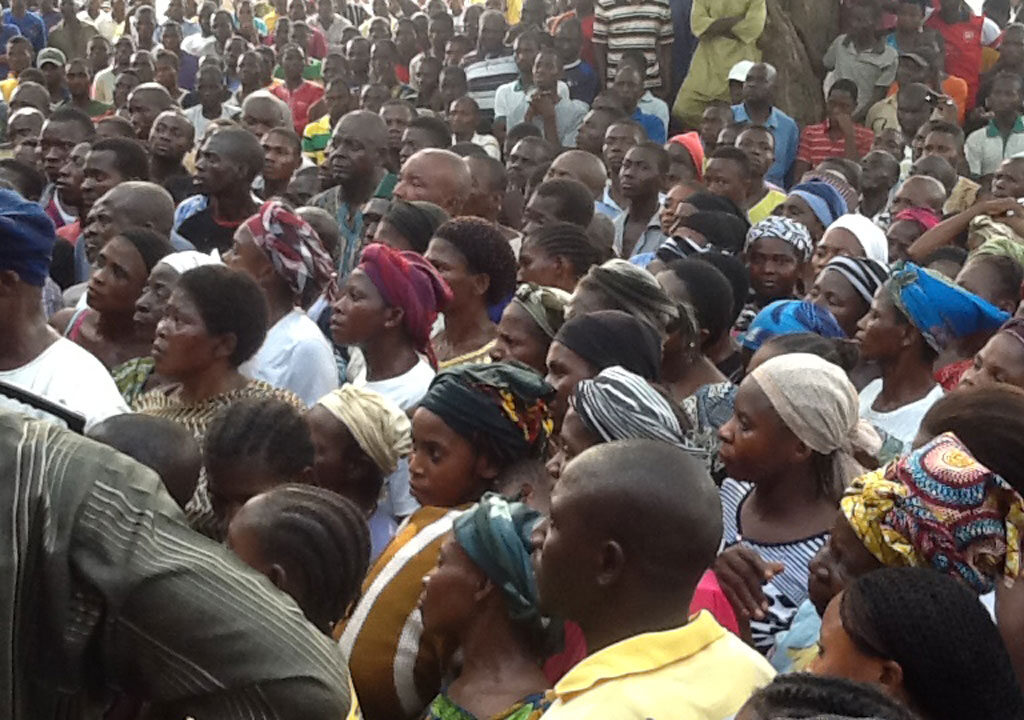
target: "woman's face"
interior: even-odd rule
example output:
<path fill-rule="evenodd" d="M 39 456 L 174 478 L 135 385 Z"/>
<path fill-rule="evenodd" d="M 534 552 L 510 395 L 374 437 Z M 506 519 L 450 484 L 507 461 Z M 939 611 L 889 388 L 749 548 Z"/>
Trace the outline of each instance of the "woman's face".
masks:
<path fill-rule="evenodd" d="M 819 640 L 819 656 L 811 662 L 809 670 L 816 675 L 840 677 L 859 682 L 876 685 L 881 683 L 887 661 L 869 655 L 861 651 L 843 627 L 839 610 L 844 593 L 840 592 L 829 603 L 822 617 L 822 623 Z"/>
<path fill-rule="evenodd" d="M 155 327 L 163 315 L 165 307 L 180 276 L 177 270 L 165 263 L 161 262 L 154 266 L 135 305 L 134 322 L 147 327 Z"/>
<path fill-rule="evenodd" d="M 819 274 L 815 280 L 807 297 L 810 302 L 831 312 L 847 337 L 854 337 L 857 332 L 859 320 L 869 311 L 869 306 L 843 275 L 835 270 L 827 270 Z"/>
<path fill-rule="evenodd" d="M 490 353 L 493 362 L 500 362 L 511 359 L 521 362 L 533 368 L 542 374 L 546 372 L 546 357 L 550 342 L 533 319 L 518 302 L 511 302 L 505 309 L 498 325 L 495 343 Z"/>
<path fill-rule="evenodd" d="M 489 284 L 489 279 L 486 275 L 472 273 L 465 257 L 453 244 L 440 238 L 434 238 L 430 242 L 424 256 L 451 287 L 452 299 L 448 309 L 467 307 L 474 303 L 486 304 L 485 297 Z"/>
<path fill-rule="evenodd" d="M 372 493 L 372 489 L 355 487 L 354 483 L 359 479 L 359 473 L 353 473 L 349 453 L 357 446 L 348 428 L 323 406 L 315 405 L 307 410 L 304 417 L 309 428 L 314 450 L 313 479 L 316 485 L 329 489 L 353 501 L 369 514 L 375 506 L 365 507 L 367 495 Z"/>
<path fill-rule="evenodd" d="M 546 468 L 554 480 L 558 480 L 565 465 L 586 449 L 602 442 L 602 440 L 585 425 L 577 412 L 570 407 L 567 410 L 561 426 L 556 452 L 546 464 Z"/>
<path fill-rule="evenodd" d="M 527 240 L 523 243 L 518 260 L 517 283 L 532 282 L 542 286 L 558 287 L 572 291 L 573 287 L 565 288 L 566 280 L 561 265 L 557 259 Z"/>
<path fill-rule="evenodd" d="M 864 257 L 864 250 L 854 234 L 845 228 L 833 227 L 825 231 L 821 240 L 816 247 L 811 261 L 815 275 L 819 275 L 828 262 L 837 256 Z"/>
<path fill-rule="evenodd" d="M 424 407 L 419 407 L 413 416 L 412 425 L 413 450 L 409 458 L 410 492 L 422 506 L 451 507 L 476 500 L 496 474 L 490 465 L 469 440 L 457 433 L 437 415 Z"/>
<path fill-rule="evenodd" d="M 679 214 L 680 205 L 693 194 L 693 190 L 686 186 L 678 184 L 674 184 L 667 193 L 662 205 L 659 217 L 662 231 L 667 237 L 671 235 L 672 230 L 681 216 Z M 678 146 L 673 143 L 672 146 Z M 685 154 L 689 157 L 688 153 Z"/>
<path fill-rule="evenodd" d="M 959 387 L 970 388 L 995 383 L 1007 383 L 1024 388 L 1024 345 L 1009 332 L 996 332 L 974 357 L 973 365 L 964 372 Z"/>
<path fill-rule="evenodd" d="M 88 282 L 87 300 L 90 307 L 100 313 L 132 314 L 147 281 L 148 273 L 143 258 L 132 243 L 120 236 L 115 236 L 99 252 L 94 269 Z"/>
<path fill-rule="evenodd" d="M 898 355 L 905 344 L 908 325 L 888 296 L 888 288 L 882 287 L 876 294 L 867 314 L 862 317 L 857 325 L 858 330 L 854 338 L 859 346 L 861 357 L 866 360 L 880 360 Z"/>
<path fill-rule="evenodd" d="M 806 227 L 815 241 L 820 240 L 826 230 L 804 199 L 796 195 L 790 195 L 777 209 L 776 213 L 802 224 Z"/>
<path fill-rule="evenodd" d="M 423 579 L 423 585 L 418 604 L 422 617 L 424 629 L 438 637 L 458 637 L 473 617 L 480 593 L 485 590 L 496 591 L 495 587 L 489 583 L 487 576 L 471 559 L 450 533 L 440 550 L 437 565 Z"/>
<path fill-rule="evenodd" d="M 846 587 L 850 581 L 882 566 L 858 538 L 842 511 L 838 511 L 828 540 L 809 563 L 808 584 L 808 595 L 819 615 L 823 615 L 829 602 Z"/>
<path fill-rule="evenodd" d="M 332 337 L 339 345 L 358 345 L 376 336 L 386 328 L 386 316 L 388 307 L 374 284 L 363 270 L 355 269 L 350 275 L 337 301 L 333 304 L 330 324 Z"/>
<path fill-rule="evenodd" d="M 762 237 L 751 244 L 747 251 L 747 260 L 750 272 L 751 287 L 759 298 L 767 301 L 792 297 L 804 266 L 798 259 L 792 245 L 776 237 Z"/>
<path fill-rule="evenodd" d="M 565 415 L 568 406 L 567 402 L 569 395 L 574 389 L 579 380 L 595 376 L 598 371 L 579 355 L 558 341 L 553 341 L 548 350 L 546 361 L 547 372 L 545 380 L 555 389 L 555 396 L 551 404 L 552 416 L 557 426 Z"/>
<path fill-rule="evenodd" d="M 234 347 L 234 336 L 214 336 L 209 333 L 194 301 L 188 293 L 180 289 L 175 289 L 168 300 L 162 317 L 157 324 L 151 354 L 154 359 L 156 373 L 172 379 L 183 379 L 205 370 L 218 361 L 229 357 Z"/>
<path fill-rule="evenodd" d="M 764 477 L 775 477 L 791 465 L 798 450 L 802 445 L 783 422 L 770 403 L 767 397 L 752 378 L 748 377 L 741 384 L 735 396 L 733 416 L 719 429 L 720 457 L 730 477 L 742 481 L 755 482 Z"/>

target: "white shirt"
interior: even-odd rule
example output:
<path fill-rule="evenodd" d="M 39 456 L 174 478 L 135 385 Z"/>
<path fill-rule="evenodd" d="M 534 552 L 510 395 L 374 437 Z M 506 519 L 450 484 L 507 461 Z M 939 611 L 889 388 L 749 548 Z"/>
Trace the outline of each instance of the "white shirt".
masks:
<path fill-rule="evenodd" d="M 92 87 L 93 100 L 109 105 L 113 105 L 113 90 L 116 80 L 116 73 L 113 66 L 108 66 L 97 73 L 94 77 Z"/>
<path fill-rule="evenodd" d="M 291 390 L 309 407 L 330 391 L 338 387 L 338 374 L 332 348 L 317 325 L 300 308 L 296 308 L 272 325 L 267 334 L 263 344 L 254 356 L 240 367 L 240 371 L 248 377 L 263 380 L 276 387 Z"/>
<path fill-rule="evenodd" d="M 197 104 L 182 111 L 195 128 L 195 136 L 197 144 L 203 137 L 207 128 L 212 121 L 204 116 L 201 104 Z M 232 104 L 223 103 L 221 109 L 220 119 L 234 119 L 241 113 L 240 108 Z"/>
<path fill-rule="evenodd" d="M 28 391 L 85 417 L 85 430 L 109 417 L 130 412 L 108 371 L 96 357 L 72 341 L 61 337 L 30 362 L 12 370 L 0 371 L 0 381 Z M 28 414 L 34 417 L 57 421 L 53 416 L 0 394 L 0 407 Z"/>
<path fill-rule="evenodd" d="M 529 106 L 529 98 L 533 95 L 529 92 L 535 88 L 524 88 L 519 79 L 499 86 L 494 93 L 494 109 L 495 117 L 507 117 L 514 112 L 516 108 L 524 104 Z M 560 99 L 570 100 L 568 85 L 562 81 L 558 81 L 557 88 L 557 93 Z M 507 127 L 510 128 L 522 121 L 521 116 L 517 123 L 507 122 Z M 525 106 L 521 111 L 521 115 L 525 116 Z"/>
<path fill-rule="evenodd" d="M 186 36 L 182 41 L 181 47 L 184 51 L 198 58 L 208 55 L 212 55 L 219 56 L 220 54 L 217 48 L 217 43 L 216 38 L 212 36 L 204 37 L 201 33 Z"/>
<path fill-rule="evenodd" d="M 116 35 L 123 25 L 114 21 L 110 13 L 105 11 L 100 11 L 96 18 L 92 18 L 87 11 L 83 10 L 78 13 L 78 17 L 81 21 L 93 24 L 99 34 L 105 38 L 110 42 L 114 42 Z"/>
<path fill-rule="evenodd" d="M 487 134 L 474 133 L 470 141 L 474 144 L 484 149 L 487 154 L 492 158 L 497 160 L 501 160 L 501 149 L 497 140 L 493 135 Z M 453 145 L 459 141 L 453 136 Z"/>
<path fill-rule="evenodd" d="M 667 129 L 669 126 L 669 110 L 666 102 L 655 97 L 648 89 L 636 104 L 641 113 L 653 115 L 659 118 Z"/>
<path fill-rule="evenodd" d="M 875 411 L 872 406 L 882 390 L 882 379 L 878 378 L 867 384 L 859 394 L 860 417 L 880 429 L 903 442 L 906 449 L 912 443 L 918 431 L 921 420 L 933 404 L 944 395 L 944 391 L 938 383 L 927 395 L 920 399 L 889 412 Z"/>
<path fill-rule="evenodd" d="M 967 137 L 964 148 L 967 161 L 973 176 L 980 176 L 994 173 L 1004 159 L 1014 157 L 1024 151 L 1024 120 L 1019 116 L 1005 141 L 991 120 L 986 126 L 974 131 Z"/>

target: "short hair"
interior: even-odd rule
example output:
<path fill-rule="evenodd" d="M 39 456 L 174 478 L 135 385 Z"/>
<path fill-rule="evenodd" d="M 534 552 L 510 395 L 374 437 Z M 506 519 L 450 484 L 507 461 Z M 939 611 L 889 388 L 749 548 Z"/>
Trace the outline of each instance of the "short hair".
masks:
<path fill-rule="evenodd" d="M 573 276 L 578 279 L 585 275 L 591 267 L 598 265 L 608 259 L 606 252 L 590 238 L 586 226 L 582 227 L 576 224 L 565 222 L 553 222 L 544 225 L 530 232 L 524 240 L 524 245 L 535 247 L 551 258 L 560 257 L 565 259 L 571 267 Z"/>
<path fill-rule="evenodd" d="M 17 35 L 9 38 L 6 44 L 7 48 L 18 45 L 26 45 L 33 56 L 35 54 L 35 50 L 30 39 L 26 36 L 22 35 Z"/>
<path fill-rule="evenodd" d="M 465 259 L 471 273 L 489 275 L 490 281 L 485 300 L 488 305 L 494 305 L 504 300 L 512 294 L 516 286 L 517 264 L 515 256 L 508 241 L 494 223 L 479 218 L 471 217 L 463 217 L 450 220 L 439 227 L 434 233 L 434 237 L 447 241 L 455 247 Z"/>
<path fill-rule="evenodd" d="M 962 149 L 965 142 L 965 135 L 963 129 L 954 123 L 942 121 L 931 121 L 927 134 L 936 132 L 949 135 L 953 137 L 958 147 Z"/>
<path fill-rule="evenodd" d="M 1011 299 L 1015 304 L 1020 298 L 1020 291 L 1024 278 L 1024 269 L 1018 261 L 1011 257 L 1005 255 L 991 254 L 969 256 L 965 265 L 982 264 L 989 266 L 995 275 L 994 286 L 988 289 L 1001 298 Z"/>
<path fill-rule="evenodd" d="M 621 53 L 619 63 L 620 68 L 624 64 L 628 64 L 634 66 L 640 74 L 642 79 L 646 76 L 648 61 L 646 54 L 641 50 L 637 48 L 628 48 Z"/>
<path fill-rule="evenodd" d="M 478 162 L 486 167 L 487 181 L 488 179 L 486 190 L 489 192 L 502 192 L 507 188 L 508 182 L 506 169 L 504 164 L 483 152 L 483 155 L 476 155 L 472 156 L 473 162 Z M 473 146 L 482 149 L 479 145 Z"/>
<path fill-rule="evenodd" d="M 95 135 L 95 127 L 91 118 L 85 113 L 79 109 L 74 107 L 62 107 L 53 111 L 46 120 L 50 123 L 70 123 L 76 125 L 83 133 L 87 139 L 92 139 Z"/>
<path fill-rule="evenodd" d="M 579 181 L 569 178 L 560 178 L 541 182 L 536 188 L 534 192 L 536 196 L 556 199 L 559 205 L 555 215 L 559 220 L 577 225 L 583 228 L 589 226 L 594 214 L 594 202 L 593 197 L 589 189 Z"/>
<path fill-rule="evenodd" d="M 0 159 L 0 176 L 7 180 L 20 195 L 27 200 L 38 201 L 45 189 L 47 181 L 44 175 L 34 167 L 12 158 Z"/>
<path fill-rule="evenodd" d="M 506 143 L 510 146 L 525 138 L 531 137 L 543 139 L 543 134 L 541 130 L 531 123 L 522 122 L 508 129 L 506 136 Z"/>
<path fill-rule="evenodd" d="M 115 166 L 121 174 L 124 180 L 149 180 L 149 157 L 148 153 L 141 143 L 134 139 L 115 137 L 101 139 L 92 144 L 91 152 L 111 152 L 115 157 Z"/>
<path fill-rule="evenodd" d="M 840 173 L 853 188 L 859 192 L 861 187 L 862 170 L 859 164 L 855 161 L 848 158 L 838 157 L 828 157 L 817 166 L 820 168 L 825 168 Z"/>
<path fill-rule="evenodd" d="M 302 143 L 301 139 L 298 135 L 292 128 L 280 127 L 274 127 L 267 131 L 266 135 L 274 135 L 282 138 L 287 141 L 297 156 L 301 156 L 302 150 Z"/>
<path fill-rule="evenodd" d="M 470 141 L 462 141 L 454 143 L 448 150 L 464 158 L 487 158 L 491 159 L 484 148 Z"/>
<path fill-rule="evenodd" d="M 711 154 L 710 159 L 726 160 L 735 162 L 740 167 L 741 173 L 745 176 L 750 176 L 752 169 L 750 159 L 746 152 L 733 146 L 726 146 L 718 148 Z"/>
<path fill-rule="evenodd" d="M 409 100 L 400 98 L 389 98 L 382 103 L 381 107 L 401 107 L 409 111 L 413 118 L 417 118 L 417 112 L 415 107 Z"/>
<path fill-rule="evenodd" d="M 851 80 L 843 78 L 833 83 L 828 92 L 828 95 L 836 91 L 845 92 L 850 95 L 855 105 L 859 100 L 859 93 L 858 86 Z"/>
<path fill-rule="evenodd" d="M 1017 92 L 1020 93 L 1024 90 L 1024 78 L 1017 74 L 1005 71 L 1000 71 L 992 80 L 989 87 L 994 87 L 995 83 L 1003 81 L 1009 81 L 1014 82 L 1017 86 Z"/>
<path fill-rule="evenodd" d="M 444 149 L 448 149 L 451 145 L 452 133 L 447 123 L 443 120 L 439 118 L 431 116 L 417 116 L 407 125 L 407 129 L 419 129 L 428 133 L 431 137 L 432 147 Z"/>
<path fill-rule="evenodd" d="M 114 238 L 123 238 L 135 247 L 142 259 L 148 273 L 161 260 L 173 252 L 173 248 L 166 236 L 144 227 L 130 227 L 115 234 Z"/>
<path fill-rule="evenodd" d="M 168 50 L 164 48 L 160 48 L 156 53 L 155 58 L 155 63 L 158 63 L 164 59 L 170 60 L 175 69 L 180 69 L 180 60 L 178 56 L 175 52 Z"/>
<path fill-rule="evenodd" d="M 119 136 L 124 138 L 135 139 L 136 135 L 134 129 L 129 120 L 118 115 L 113 115 L 97 120 L 96 124 L 97 128 L 101 125 L 109 125 L 116 126 Z"/>
<path fill-rule="evenodd" d="M 713 343 L 721 339 L 733 326 L 733 299 L 732 288 L 726 276 L 719 270 L 695 259 L 681 259 L 669 263 L 666 268 L 685 284 L 700 327 L 708 332 L 708 342 Z"/>
<path fill-rule="evenodd" d="M 920 265 L 926 268 L 930 267 L 934 263 L 952 263 L 956 265 L 959 271 L 966 263 L 968 259 L 968 250 L 957 246 L 945 246 L 937 249 L 927 256 Z"/>
<path fill-rule="evenodd" d="M 724 275 L 732 288 L 733 299 L 731 324 L 735 323 L 747 300 L 750 288 L 749 271 L 744 263 L 734 256 L 720 252 L 709 252 L 696 255 L 693 259 L 712 265 Z"/>
<path fill-rule="evenodd" d="M 851 372 L 860 360 L 859 348 L 854 341 L 837 338 L 827 338 L 811 332 L 777 335 L 764 341 L 762 348 L 768 348 L 773 352 L 777 354 L 806 353 L 815 355 L 839 367 L 846 373 Z"/>
<path fill-rule="evenodd" d="M 264 164 L 264 153 L 259 140 L 249 131 L 238 127 L 227 127 L 214 131 L 208 138 L 219 136 L 229 138 L 229 153 L 232 161 L 237 162 L 245 167 L 250 181 L 261 172 Z"/>
<path fill-rule="evenodd" d="M 875 686 L 854 682 L 845 678 L 801 673 L 777 675 L 771 683 L 755 691 L 740 712 L 752 713 L 752 720 L 770 720 L 776 718 L 810 718 L 815 717 L 858 718 L 871 718 L 875 720 L 917 720 L 913 713 Z"/>
<path fill-rule="evenodd" d="M 648 152 L 654 154 L 657 158 L 657 165 L 659 174 L 664 175 L 668 173 L 671 165 L 671 160 L 669 155 L 663 145 L 646 140 L 635 145 L 631 150 L 639 149 L 644 152 Z"/>
<path fill-rule="evenodd" d="M 181 275 L 177 287 L 189 296 L 195 305 L 208 332 L 212 335 L 234 334 L 237 345 L 228 360 L 236 368 L 254 355 L 262 344 L 266 334 L 268 322 L 268 311 L 264 294 L 257 284 L 245 273 L 232 270 L 225 266 L 209 265 L 187 271 Z"/>

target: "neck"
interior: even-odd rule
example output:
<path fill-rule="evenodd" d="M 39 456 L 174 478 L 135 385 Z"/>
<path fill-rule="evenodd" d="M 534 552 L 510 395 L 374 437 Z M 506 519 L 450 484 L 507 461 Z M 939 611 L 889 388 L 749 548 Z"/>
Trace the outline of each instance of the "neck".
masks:
<path fill-rule="evenodd" d="M 275 196 L 283 196 L 285 193 L 290 180 L 290 178 L 280 179 L 269 179 L 264 176 L 264 198 L 268 199 Z"/>
<path fill-rule="evenodd" d="M 707 384 L 723 382 L 727 379 L 703 353 L 699 353 L 695 356 L 679 352 L 664 356 L 661 371 L 662 379 L 664 383 L 672 388 L 674 397 L 683 398 L 693 394 L 696 389 Z"/>
<path fill-rule="evenodd" d="M 629 214 L 632 219 L 636 219 L 638 217 L 649 218 L 657 211 L 659 204 L 658 193 L 651 195 L 629 199 Z"/>
<path fill-rule="evenodd" d="M 204 117 L 211 120 L 220 118 L 222 111 L 222 105 L 219 103 L 215 105 L 211 106 L 202 105 L 202 112 Z M 172 97 L 176 96 L 178 92 L 171 92 Z"/>
<path fill-rule="evenodd" d="M 523 632 L 514 626 L 510 619 L 504 602 L 490 602 L 479 613 L 475 613 L 468 626 L 460 633 L 459 644 L 463 657 L 462 669 L 457 680 L 452 683 L 451 692 L 458 697 L 463 689 L 500 688 L 521 697 L 531 693 L 529 686 L 535 686 L 534 692 L 542 691 L 548 686 L 535 653 L 531 651 L 523 638 Z M 465 698 L 459 696 L 459 700 L 475 700 L 470 690 Z"/>
<path fill-rule="evenodd" d="M 762 122 L 766 120 L 771 113 L 772 107 L 772 103 L 764 100 L 751 99 L 743 101 L 749 118 L 752 123 Z"/>
<path fill-rule="evenodd" d="M 716 365 L 724 361 L 733 355 L 738 349 L 737 344 L 729 332 L 725 332 L 719 340 L 703 349 L 706 355 Z"/>
<path fill-rule="evenodd" d="M 888 201 L 888 190 L 881 188 L 875 189 L 867 189 L 863 192 L 860 203 L 860 207 L 863 214 L 868 217 L 872 217 L 884 209 Z"/>
<path fill-rule="evenodd" d="M 473 130 L 471 129 L 468 131 L 457 132 L 453 133 L 457 141 L 462 142 L 468 142 L 472 140 L 473 134 Z"/>
<path fill-rule="evenodd" d="M 354 205 L 361 205 L 369 200 L 385 173 L 384 168 L 379 168 L 367 178 L 353 178 L 346 184 L 340 185 L 346 201 L 350 207 Z"/>
<path fill-rule="evenodd" d="M 191 376 L 180 380 L 181 384 L 180 397 L 185 402 L 198 402 L 229 391 L 243 387 L 247 384 L 248 380 L 238 372 L 236 368 L 230 366 L 226 359 Z"/>
<path fill-rule="evenodd" d="M 751 192 L 745 200 L 745 208 L 749 209 L 755 205 L 768 194 L 769 189 L 764 181 L 763 176 L 754 176 L 750 184 Z"/>
<path fill-rule="evenodd" d="M 667 631 L 685 626 L 689 620 L 689 608 L 693 592 L 689 594 L 677 594 L 669 598 L 657 597 L 634 599 L 629 601 L 629 617 L 623 617 L 621 606 L 626 603 L 616 602 L 603 603 L 608 607 L 602 612 L 608 616 L 587 623 L 579 622 L 585 637 L 588 655 L 592 655 L 605 648 L 629 638 L 648 633 Z"/>
<path fill-rule="evenodd" d="M 1016 122 L 1018 116 L 1014 111 L 1013 113 L 1003 114 L 998 114 L 994 116 L 994 122 L 997 128 L 1004 132 L 1009 132 L 1013 127 Z"/>
<path fill-rule="evenodd" d="M 33 304 L 23 304 L 22 308 L 11 313 L 9 317 L 25 317 L 24 321 L 5 326 L 0 334 L 4 337 L 4 342 L 0 344 L 0 371 L 11 370 L 27 364 L 58 339 L 57 333 L 47 325 L 38 293 Z"/>
<path fill-rule="evenodd" d="M 109 341 L 126 340 L 134 338 L 137 331 L 137 327 L 133 319 L 134 307 L 123 313 L 106 312 L 97 314 L 97 328 L 100 335 Z"/>
<path fill-rule="evenodd" d="M 222 220 L 231 221 L 240 221 L 249 217 L 254 213 L 256 208 L 250 196 L 250 191 L 248 183 L 239 183 L 240 187 L 227 188 L 222 194 L 209 196 L 209 201 L 214 216 Z"/>
<path fill-rule="evenodd" d="M 764 518 L 785 518 L 806 513 L 806 508 L 816 506 L 824 497 L 819 490 L 819 481 L 810 458 L 802 462 L 788 465 L 779 476 L 759 479 L 750 499 L 758 516 Z"/>
<path fill-rule="evenodd" d="M 366 341 L 360 345 L 366 361 L 368 381 L 379 381 L 399 376 L 411 370 L 419 361 L 419 357 L 406 336 L 400 331 L 383 333 Z"/>
<path fill-rule="evenodd" d="M 182 169 L 181 158 L 171 158 L 151 155 L 150 164 L 150 176 L 152 181 L 157 182 L 161 182 L 171 175 L 175 174 Z"/>
<path fill-rule="evenodd" d="M 72 101 L 74 105 L 80 108 L 87 108 L 90 102 L 90 98 L 87 93 L 86 95 L 76 96 L 72 96 Z"/>
<path fill-rule="evenodd" d="M 935 385 L 930 364 L 926 363 L 916 348 L 912 348 L 896 357 L 879 361 L 882 377 L 882 388 L 878 398 L 885 407 L 896 408 L 920 399 L 926 395 Z"/>
<path fill-rule="evenodd" d="M 285 78 L 285 82 L 286 86 L 289 90 L 293 90 L 302 84 L 303 80 L 301 74 L 297 77 L 289 77 Z"/>
<path fill-rule="evenodd" d="M 277 288 L 266 293 L 268 308 L 268 321 L 267 328 L 271 327 L 291 312 L 296 305 L 289 289 L 285 288 Z"/>
<path fill-rule="evenodd" d="M 467 303 L 460 307 L 454 307 L 444 312 L 445 324 L 444 334 L 450 346 L 458 347 L 471 342 L 483 335 L 492 335 L 494 331 L 494 324 L 490 321 L 486 307 L 481 299 L 481 304 Z"/>

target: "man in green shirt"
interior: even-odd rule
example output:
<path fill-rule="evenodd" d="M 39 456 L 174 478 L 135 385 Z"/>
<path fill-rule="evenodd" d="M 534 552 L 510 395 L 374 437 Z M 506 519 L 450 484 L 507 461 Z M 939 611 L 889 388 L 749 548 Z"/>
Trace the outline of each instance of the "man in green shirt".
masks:
<path fill-rule="evenodd" d="M 69 99 L 64 102 L 61 106 L 75 107 L 81 110 L 94 120 L 109 113 L 112 107 L 91 98 L 90 91 L 92 79 L 88 62 L 83 58 L 75 58 L 68 62 L 65 75 L 68 91 L 70 95 Z"/>

